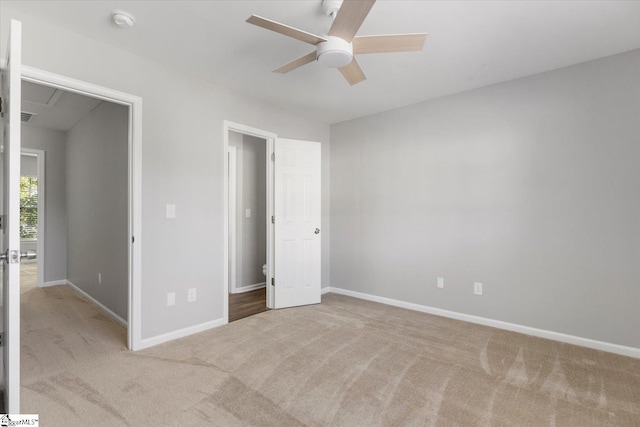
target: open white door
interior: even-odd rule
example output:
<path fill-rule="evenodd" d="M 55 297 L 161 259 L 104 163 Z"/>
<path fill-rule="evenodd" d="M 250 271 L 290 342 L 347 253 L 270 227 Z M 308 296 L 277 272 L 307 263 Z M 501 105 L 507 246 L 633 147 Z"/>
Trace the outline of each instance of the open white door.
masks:
<path fill-rule="evenodd" d="M 20 413 L 20 251 L 19 212 L 21 129 L 21 25 L 19 21 L 12 20 L 10 26 L 10 35 L 7 53 L 7 64 L 3 79 L 1 96 L 2 100 L 3 196 L 2 229 L 3 235 L 2 244 L 4 331 L 3 365 L 5 402 L 5 412 L 15 414 Z"/>
<path fill-rule="evenodd" d="M 321 209 L 321 143 L 277 138 L 275 142 L 274 205 L 275 222 L 274 251 L 275 272 L 274 277 L 274 309 L 321 303 L 321 240 L 320 231 Z"/>

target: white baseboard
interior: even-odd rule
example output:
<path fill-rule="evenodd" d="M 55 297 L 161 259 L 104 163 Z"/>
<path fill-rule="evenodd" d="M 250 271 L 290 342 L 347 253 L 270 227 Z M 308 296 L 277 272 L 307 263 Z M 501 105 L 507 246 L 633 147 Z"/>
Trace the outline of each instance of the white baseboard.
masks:
<path fill-rule="evenodd" d="M 127 328 L 127 322 L 121 317 L 98 301 L 90 295 L 78 287 L 70 281 L 66 280 L 66 284 L 68 284 L 71 289 L 84 299 L 91 303 L 122 326 Z"/>
<path fill-rule="evenodd" d="M 42 287 L 48 287 L 53 286 L 66 285 L 70 283 L 65 279 L 61 280 L 44 282 L 44 283 Z"/>
<path fill-rule="evenodd" d="M 163 343 L 181 338 L 211 329 L 227 324 L 227 323 L 223 318 L 211 321 L 163 334 L 154 337 L 143 339 L 141 341 L 141 345 L 135 350 L 140 350 L 154 346 Z"/>
<path fill-rule="evenodd" d="M 327 293 L 331 292 L 332 287 L 324 287 L 322 288 L 321 289 L 321 294 L 323 295 Z"/>
<path fill-rule="evenodd" d="M 243 293 L 266 287 L 266 282 L 260 282 L 262 283 L 258 283 L 250 285 L 240 287 L 236 287 L 234 291 L 230 293 L 236 294 L 241 293 Z"/>
<path fill-rule="evenodd" d="M 561 342 L 585 347 L 631 357 L 640 358 L 640 348 L 632 347 L 590 339 L 552 331 L 501 321 L 483 317 L 456 312 L 423 305 L 396 300 L 334 287 L 323 288 L 322 293 L 330 292 L 407 309 L 483 325 L 548 339 Z"/>

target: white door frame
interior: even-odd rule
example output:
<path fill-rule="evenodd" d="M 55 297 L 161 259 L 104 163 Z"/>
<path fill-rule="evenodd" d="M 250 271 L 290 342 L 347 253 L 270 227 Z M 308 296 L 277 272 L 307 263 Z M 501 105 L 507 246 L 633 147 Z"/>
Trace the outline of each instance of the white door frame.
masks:
<path fill-rule="evenodd" d="M 22 66 L 22 80 L 60 89 L 122 105 L 127 106 L 129 111 L 128 132 L 128 238 L 131 243 L 128 252 L 128 267 L 129 273 L 128 294 L 128 324 L 127 345 L 130 350 L 137 350 L 142 348 L 142 320 L 141 283 L 142 279 L 141 270 L 141 225 L 142 181 L 142 98 L 137 96 L 104 87 L 98 85 L 27 66 Z M 0 63 L 0 69 L 5 69 L 6 65 L 3 58 Z"/>
<path fill-rule="evenodd" d="M 227 156 L 229 145 L 229 132 L 232 131 L 247 135 L 254 136 L 266 140 L 266 166 L 267 186 L 266 196 L 267 198 L 265 219 L 267 226 L 267 276 L 266 278 L 267 308 L 273 308 L 273 290 L 270 285 L 273 277 L 273 257 L 274 229 L 270 219 L 273 214 L 273 174 L 274 170 L 271 155 L 273 152 L 275 139 L 277 134 L 248 126 L 225 120 L 223 122 L 223 159 L 225 159 L 223 170 L 223 196 L 224 228 L 223 233 L 224 239 L 223 280 L 224 285 L 223 296 L 223 317 L 224 323 L 228 323 L 229 267 L 229 208 L 228 204 L 229 200 L 228 196 L 229 190 L 228 167 Z"/>
<path fill-rule="evenodd" d="M 44 287 L 44 276 L 45 254 L 44 248 L 45 236 L 45 190 L 46 186 L 45 169 L 45 150 L 25 148 L 21 147 L 21 155 L 36 156 L 37 174 L 38 181 L 37 186 L 38 195 L 37 208 L 37 256 L 36 260 L 37 264 L 37 287 Z"/>
<path fill-rule="evenodd" d="M 229 233 L 229 262 L 227 267 L 229 271 L 229 292 L 235 293 L 237 285 L 237 259 L 236 252 L 237 248 L 236 211 L 237 175 L 237 149 L 233 146 L 228 146 L 228 211 L 229 225 L 228 229 Z"/>

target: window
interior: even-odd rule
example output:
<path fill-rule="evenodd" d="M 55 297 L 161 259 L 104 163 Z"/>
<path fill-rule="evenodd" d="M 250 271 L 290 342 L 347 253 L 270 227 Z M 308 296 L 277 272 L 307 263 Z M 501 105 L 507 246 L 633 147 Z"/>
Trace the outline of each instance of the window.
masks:
<path fill-rule="evenodd" d="M 32 239 L 37 240 L 37 235 L 38 213 L 37 209 L 38 201 L 38 181 L 37 177 L 20 176 L 20 235 L 21 239 Z"/>

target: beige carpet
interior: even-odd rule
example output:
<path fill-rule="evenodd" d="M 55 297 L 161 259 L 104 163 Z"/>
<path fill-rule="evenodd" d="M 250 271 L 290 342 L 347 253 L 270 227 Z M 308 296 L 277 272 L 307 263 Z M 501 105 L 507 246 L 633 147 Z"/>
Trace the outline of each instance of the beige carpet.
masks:
<path fill-rule="evenodd" d="M 640 426 L 640 360 L 623 357 L 331 294 L 325 295 L 321 305 L 265 312 L 204 333 L 135 353 L 125 350 L 125 331 L 63 286 L 52 288 L 27 290 L 23 295 L 23 413 L 39 413 L 42 426 L 171 425 L 361 426 L 458 425 L 529 426 Z"/>

